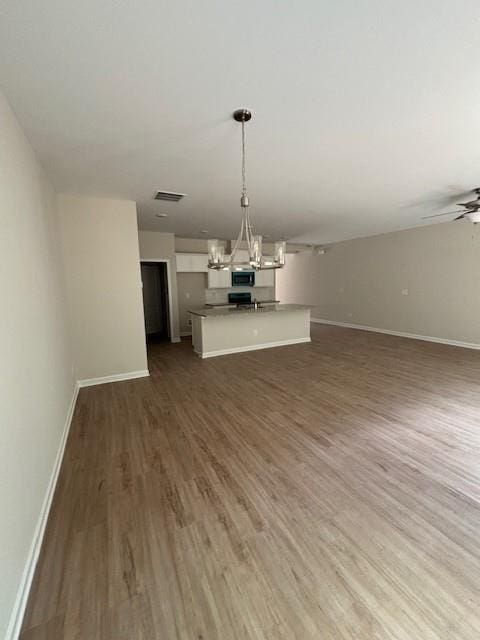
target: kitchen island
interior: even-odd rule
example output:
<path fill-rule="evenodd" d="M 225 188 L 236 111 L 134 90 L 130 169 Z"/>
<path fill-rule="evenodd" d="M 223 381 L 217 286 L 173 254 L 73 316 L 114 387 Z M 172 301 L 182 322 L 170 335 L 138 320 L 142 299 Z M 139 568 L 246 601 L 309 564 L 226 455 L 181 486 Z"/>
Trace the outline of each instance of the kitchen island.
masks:
<path fill-rule="evenodd" d="M 192 341 L 194 350 L 200 357 L 205 358 L 247 351 L 301 343 L 310 342 L 310 307 L 293 304 L 276 304 L 256 307 L 222 308 L 205 308 L 189 309 L 192 325 Z"/>

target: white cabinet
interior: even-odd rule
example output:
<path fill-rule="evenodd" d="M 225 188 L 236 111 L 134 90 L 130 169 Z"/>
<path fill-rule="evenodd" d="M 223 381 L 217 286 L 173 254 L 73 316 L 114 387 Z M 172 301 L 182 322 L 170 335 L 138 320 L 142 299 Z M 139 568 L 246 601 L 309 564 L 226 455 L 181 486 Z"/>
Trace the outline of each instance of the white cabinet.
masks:
<path fill-rule="evenodd" d="M 229 270 L 208 270 L 208 288 L 232 288 L 232 272 Z M 253 288 L 274 288 L 275 284 L 275 279 L 274 270 L 262 270 L 258 271 L 255 271 L 255 284 Z"/>
<path fill-rule="evenodd" d="M 176 262 L 177 272 L 208 272 L 208 258 L 207 254 L 187 254 L 178 253 L 176 256 Z"/>
<path fill-rule="evenodd" d="M 231 288 L 232 284 L 231 277 L 231 270 L 218 270 L 208 269 L 208 288 Z"/>
<path fill-rule="evenodd" d="M 270 269 L 266 270 L 260 270 L 255 272 L 255 287 L 274 287 L 275 283 L 275 279 L 274 275 L 275 271 L 274 269 Z"/>
<path fill-rule="evenodd" d="M 191 255 L 187 254 L 176 254 L 176 266 L 177 272 L 186 272 L 190 271 L 191 263 Z"/>

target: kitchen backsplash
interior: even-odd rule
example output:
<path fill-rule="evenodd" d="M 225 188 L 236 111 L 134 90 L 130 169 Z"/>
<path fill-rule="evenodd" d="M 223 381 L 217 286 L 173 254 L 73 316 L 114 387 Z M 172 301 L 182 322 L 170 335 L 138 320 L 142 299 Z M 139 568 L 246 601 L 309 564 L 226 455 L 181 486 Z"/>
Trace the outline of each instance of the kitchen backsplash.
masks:
<path fill-rule="evenodd" d="M 265 300 L 274 299 L 274 287 L 236 287 L 228 289 L 205 289 L 205 304 L 213 304 L 228 303 L 228 293 L 251 292 L 252 299 Z"/>

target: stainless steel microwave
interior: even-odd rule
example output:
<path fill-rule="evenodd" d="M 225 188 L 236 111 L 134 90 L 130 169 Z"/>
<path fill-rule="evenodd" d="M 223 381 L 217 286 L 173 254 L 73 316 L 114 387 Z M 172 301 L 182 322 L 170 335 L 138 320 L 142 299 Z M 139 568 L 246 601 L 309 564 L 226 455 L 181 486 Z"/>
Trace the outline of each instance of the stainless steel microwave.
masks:
<path fill-rule="evenodd" d="M 255 285 L 255 271 L 232 271 L 232 287 L 240 286 L 244 287 L 253 286 Z"/>

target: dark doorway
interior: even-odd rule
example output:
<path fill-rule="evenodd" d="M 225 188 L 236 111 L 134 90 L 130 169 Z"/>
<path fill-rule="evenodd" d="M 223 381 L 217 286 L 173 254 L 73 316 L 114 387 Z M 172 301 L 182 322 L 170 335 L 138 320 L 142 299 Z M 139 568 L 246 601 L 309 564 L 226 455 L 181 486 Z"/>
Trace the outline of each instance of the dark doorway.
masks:
<path fill-rule="evenodd" d="M 148 344 L 154 342 L 168 340 L 170 337 L 168 295 L 167 265 L 163 262 L 141 262 L 141 274 L 143 286 L 143 299 L 146 339 Z"/>

